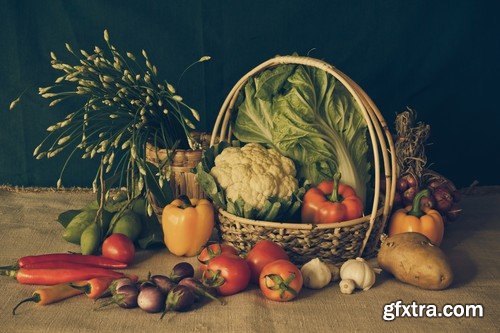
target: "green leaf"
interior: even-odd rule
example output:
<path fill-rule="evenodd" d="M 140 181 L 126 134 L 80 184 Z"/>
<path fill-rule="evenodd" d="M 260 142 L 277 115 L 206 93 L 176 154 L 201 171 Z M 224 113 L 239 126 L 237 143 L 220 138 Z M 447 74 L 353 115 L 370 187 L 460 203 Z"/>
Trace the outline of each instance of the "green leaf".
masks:
<path fill-rule="evenodd" d="M 237 106 L 237 115 L 234 125 L 234 134 L 240 141 L 262 143 L 274 148 L 284 155 L 295 161 L 299 177 L 310 181 L 315 184 L 332 178 L 335 171 L 342 174 L 342 182 L 352 186 L 358 195 L 364 200 L 367 186 L 370 178 L 370 164 L 368 160 L 368 148 L 367 127 L 359 105 L 345 87 L 332 76 L 322 70 L 307 66 L 299 66 L 287 77 L 286 82 L 282 83 L 282 76 L 275 74 L 281 66 L 265 72 L 246 83 L 242 93 L 244 97 Z M 282 75 L 288 71 L 282 69 Z M 261 98 L 256 97 L 258 91 Z"/>
<path fill-rule="evenodd" d="M 256 82 L 256 90 L 255 97 L 262 100 L 267 101 L 271 101 L 275 94 L 277 94 L 282 88 L 288 78 L 292 73 L 296 67 L 296 65 L 285 65 L 279 66 L 277 68 L 263 72 L 262 74 Z"/>
<path fill-rule="evenodd" d="M 227 212 L 229 212 L 229 213 L 234 215 L 238 215 L 237 213 L 237 209 L 235 203 L 232 203 L 234 202 L 228 200 L 227 203 Z"/>
<path fill-rule="evenodd" d="M 82 210 L 69 210 L 59 214 L 57 220 L 65 229 L 67 226 L 75 216 L 82 212 Z"/>

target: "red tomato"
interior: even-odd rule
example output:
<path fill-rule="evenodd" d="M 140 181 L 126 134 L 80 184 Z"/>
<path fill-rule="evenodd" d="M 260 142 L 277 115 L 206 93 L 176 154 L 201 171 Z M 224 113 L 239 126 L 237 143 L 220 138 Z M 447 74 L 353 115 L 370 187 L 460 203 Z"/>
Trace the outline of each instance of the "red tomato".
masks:
<path fill-rule="evenodd" d="M 261 273 L 259 280 L 259 286 L 265 297 L 271 300 L 284 302 L 294 299 L 298 294 L 302 288 L 303 284 L 303 278 L 300 270 L 294 264 L 287 260 L 277 260 L 265 266 Z"/>
<path fill-rule="evenodd" d="M 102 247 L 102 255 L 105 257 L 129 264 L 133 261 L 135 254 L 135 248 L 133 243 L 128 237 L 123 234 L 115 233 L 110 236 L 103 242 Z"/>
<path fill-rule="evenodd" d="M 209 261 L 214 258 L 221 255 L 231 254 L 232 255 L 238 255 L 238 251 L 233 247 L 231 245 L 215 243 L 208 246 L 203 249 L 200 253 L 197 258 L 200 263 L 204 264 L 208 264 Z"/>
<path fill-rule="evenodd" d="M 224 244 L 216 243 L 205 247 L 200 253 L 197 258 L 200 263 L 198 269 L 201 274 L 207 269 L 207 265 L 212 259 L 221 255 L 238 255 L 238 251 L 230 245 Z"/>
<path fill-rule="evenodd" d="M 207 270 L 203 274 L 202 280 L 205 285 L 212 287 L 216 287 L 220 295 L 227 296 L 232 295 L 244 290 L 248 286 L 250 279 L 250 270 L 246 261 L 238 256 L 232 255 L 223 255 L 215 258 L 210 261 L 207 266 Z"/>
<path fill-rule="evenodd" d="M 289 260 L 287 253 L 277 244 L 271 241 L 266 240 L 262 240 L 257 242 L 248 254 L 246 259 L 251 271 L 251 281 L 256 284 L 260 283 L 259 282 L 259 277 L 262 270 L 266 265 L 276 260 L 280 259 Z"/>

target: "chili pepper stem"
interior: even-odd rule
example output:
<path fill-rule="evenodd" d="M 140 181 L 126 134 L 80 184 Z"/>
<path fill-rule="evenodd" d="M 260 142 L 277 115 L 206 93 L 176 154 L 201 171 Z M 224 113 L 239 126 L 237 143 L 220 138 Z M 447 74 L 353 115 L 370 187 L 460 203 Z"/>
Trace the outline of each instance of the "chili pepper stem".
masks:
<path fill-rule="evenodd" d="M 15 270 L 19 269 L 19 266 L 16 264 L 13 265 L 1 266 L 0 265 L 0 270 Z"/>
<path fill-rule="evenodd" d="M 0 271 L 0 275 L 7 276 L 15 278 L 18 270 L 14 269 L 1 269 Z"/>
<path fill-rule="evenodd" d="M 14 307 L 12 311 L 12 315 L 15 315 L 15 311 L 16 311 L 18 307 L 24 303 L 29 302 L 33 302 L 38 303 L 40 300 L 40 295 L 36 293 L 31 297 L 27 298 L 21 301 Z"/>
<path fill-rule="evenodd" d="M 406 214 L 409 215 L 414 216 L 419 218 L 424 215 L 424 213 L 421 209 L 420 206 L 420 202 L 423 197 L 427 197 L 430 195 L 430 191 L 427 189 L 425 189 L 416 194 L 412 204 L 412 209 Z"/>
<path fill-rule="evenodd" d="M 86 294 L 90 293 L 91 289 L 90 285 L 86 284 L 82 286 L 74 284 L 75 283 L 70 283 L 69 286 L 77 290 L 81 291 Z"/>
<path fill-rule="evenodd" d="M 341 174 L 340 173 L 336 173 L 333 177 L 333 190 L 329 198 L 330 201 L 333 202 L 339 202 L 340 200 L 338 192 L 339 184 L 341 178 Z"/>

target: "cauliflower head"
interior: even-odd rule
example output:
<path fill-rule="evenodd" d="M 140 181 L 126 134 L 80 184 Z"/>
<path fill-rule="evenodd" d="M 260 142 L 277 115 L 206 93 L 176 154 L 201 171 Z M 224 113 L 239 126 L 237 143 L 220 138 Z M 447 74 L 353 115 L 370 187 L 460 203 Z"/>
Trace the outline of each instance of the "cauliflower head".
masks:
<path fill-rule="evenodd" d="M 296 178 L 296 171 L 295 166 L 292 160 L 282 155 L 273 149 L 268 149 L 257 143 L 250 143 L 241 148 L 237 147 L 229 147 L 223 150 L 215 159 L 215 166 L 210 170 L 210 174 L 215 178 L 218 183 L 226 192 L 226 198 L 234 202 L 240 198 L 253 207 L 257 209 L 262 209 L 267 199 L 272 196 L 288 200 L 298 188 L 298 182 Z"/>

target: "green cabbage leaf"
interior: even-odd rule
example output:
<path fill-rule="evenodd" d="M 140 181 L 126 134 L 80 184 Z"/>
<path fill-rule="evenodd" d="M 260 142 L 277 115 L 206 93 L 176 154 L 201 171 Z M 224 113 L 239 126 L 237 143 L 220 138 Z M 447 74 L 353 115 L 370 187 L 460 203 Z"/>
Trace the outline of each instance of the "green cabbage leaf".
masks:
<path fill-rule="evenodd" d="M 267 70 L 249 80 L 241 91 L 236 104 L 237 114 L 234 123 L 234 133 L 237 139 L 243 142 L 258 142 L 274 148 L 284 155 L 294 160 L 298 170 L 298 177 L 315 184 L 325 180 L 331 180 L 336 171 L 342 174 L 341 181 L 353 187 L 360 198 L 365 202 L 367 185 L 370 179 L 370 164 L 368 160 L 367 126 L 358 104 L 343 84 L 324 71 L 310 66 L 294 65 L 281 65 L 272 69 Z"/>

